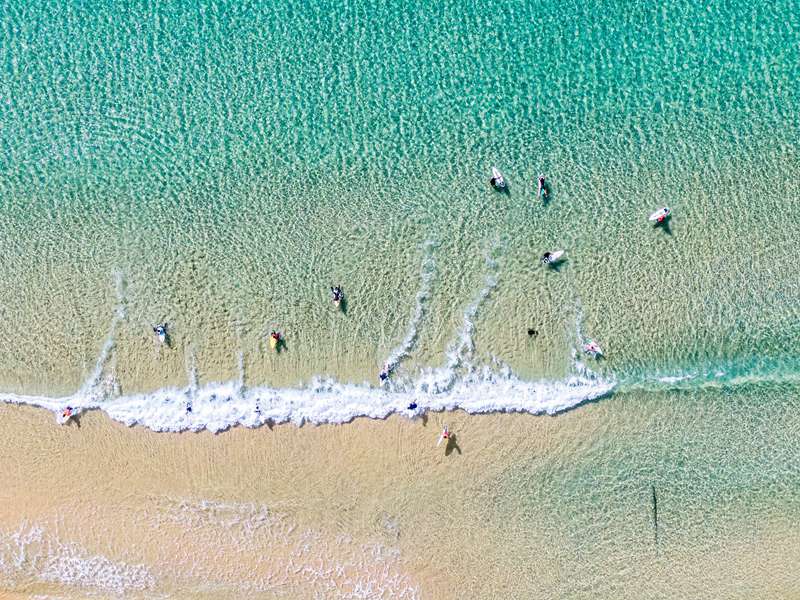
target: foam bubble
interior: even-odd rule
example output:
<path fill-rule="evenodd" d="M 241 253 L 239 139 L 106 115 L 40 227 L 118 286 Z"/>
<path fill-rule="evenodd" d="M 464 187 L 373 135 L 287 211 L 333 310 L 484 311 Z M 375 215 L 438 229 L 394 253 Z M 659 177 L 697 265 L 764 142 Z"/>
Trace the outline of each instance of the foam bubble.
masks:
<path fill-rule="evenodd" d="M 305 589 L 309 597 L 367 598 L 420 598 L 419 586 L 404 569 L 399 549 L 373 541 L 358 543 L 348 534 L 340 533 L 333 539 L 316 530 L 298 526 L 288 515 L 276 512 L 261 504 L 188 499 L 163 499 L 166 503 L 146 521 L 156 531 L 163 531 L 164 525 L 178 525 L 188 541 L 202 537 L 203 545 L 211 542 L 216 548 L 248 554 L 257 563 L 244 581 L 234 565 L 218 564 L 219 568 L 203 569 L 201 576 L 206 583 L 212 581 L 223 587 L 234 579 L 236 588 L 250 592 L 272 592 L 290 589 Z M 188 575 L 185 566 L 173 574 L 184 581 Z"/>

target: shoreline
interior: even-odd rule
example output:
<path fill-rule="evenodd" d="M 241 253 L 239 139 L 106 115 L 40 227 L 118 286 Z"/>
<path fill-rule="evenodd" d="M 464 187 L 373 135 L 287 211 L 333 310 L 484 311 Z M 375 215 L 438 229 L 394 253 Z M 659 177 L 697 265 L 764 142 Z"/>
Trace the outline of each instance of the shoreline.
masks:
<path fill-rule="evenodd" d="M 94 411 L 83 415 L 78 427 L 59 427 L 35 407 L 0 405 L 0 449 L 7 458 L 0 473 L 0 561 L 0 584 L 12 591 L 34 591 L 72 598 L 91 592 L 135 598 L 199 593 L 213 586 L 214 597 L 247 598 L 352 594 L 360 584 L 408 598 L 492 597 L 499 594 L 535 597 L 584 597 L 574 586 L 597 591 L 616 584 L 617 597 L 641 597 L 642 588 L 657 597 L 674 590 L 677 572 L 687 593 L 701 584 L 724 595 L 747 578 L 751 589 L 794 590 L 796 577 L 776 578 L 798 547 L 790 540 L 798 533 L 794 513 L 785 508 L 786 484 L 775 490 L 760 482 L 774 469 L 763 457 L 762 442 L 769 438 L 778 457 L 789 451 L 799 417 L 785 400 L 786 392 L 772 391 L 749 427 L 733 427 L 741 418 L 728 392 L 706 389 L 698 394 L 655 393 L 645 401 L 636 391 L 545 419 L 522 414 L 433 413 L 415 422 L 396 415 L 380 420 L 359 417 L 346 425 L 258 428 L 234 427 L 221 437 L 204 430 L 191 435 L 128 427 Z M 652 484 L 658 486 L 658 553 L 654 549 L 651 503 Z M 452 448 L 436 447 L 436 437 L 445 422 L 456 437 Z M 761 547 L 763 572 L 747 561 L 754 543 Z M 733 397 L 751 398 L 751 391 L 737 391 Z M 586 567 L 587 552 L 597 566 Z M 695 445 L 680 444 L 688 436 Z"/>
<path fill-rule="evenodd" d="M 255 428 L 286 423 L 319 425 L 348 423 L 360 417 L 383 420 L 395 415 L 412 420 L 430 413 L 461 410 L 469 414 L 526 413 L 534 415 L 559 413 L 612 394 L 617 384 L 612 380 L 606 380 L 588 371 L 559 381 L 542 380 L 530 382 L 519 379 L 509 371 L 498 373 L 485 369 L 457 380 L 449 373 L 435 373 L 410 388 L 344 384 L 320 378 L 303 387 L 278 389 L 268 387 L 246 388 L 239 382 L 232 382 L 163 389 L 151 394 L 107 395 L 114 389 L 113 380 L 101 380 L 100 385 L 86 387 L 72 395 L 60 398 L 0 394 L 0 403 L 33 406 L 55 413 L 57 422 L 61 422 L 60 413 L 69 407 L 72 420 L 89 411 L 102 411 L 111 419 L 128 426 L 141 425 L 154 431 L 208 430 L 215 434 L 237 426 Z M 408 409 L 413 401 L 415 409 Z"/>

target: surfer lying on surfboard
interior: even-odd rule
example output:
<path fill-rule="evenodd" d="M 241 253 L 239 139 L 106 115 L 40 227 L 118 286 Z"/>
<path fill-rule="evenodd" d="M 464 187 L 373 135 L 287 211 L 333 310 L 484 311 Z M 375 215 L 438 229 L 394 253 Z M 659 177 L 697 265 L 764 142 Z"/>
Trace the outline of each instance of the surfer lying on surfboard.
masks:
<path fill-rule="evenodd" d="M 564 255 L 566 251 L 560 250 L 550 252 L 545 252 L 541 259 L 542 264 L 547 265 L 554 265 L 560 261 Z"/>
<path fill-rule="evenodd" d="M 502 174 L 497 167 L 492 167 L 492 176 L 490 180 L 490 184 L 496 189 L 500 190 L 505 189 L 506 183 Z"/>
<path fill-rule="evenodd" d="M 598 344 L 594 341 L 589 341 L 583 345 L 582 348 L 586 353 L 591 355 L 596 356 L 602 355 L 602 350 Z"/>
<path fill-rule="evenodd" d="M 670 215 L 671 211 L 669 207 L 663 207 L 649 216 L 649 221 L 654 221 L 658 224 L 663 224 Z"/>

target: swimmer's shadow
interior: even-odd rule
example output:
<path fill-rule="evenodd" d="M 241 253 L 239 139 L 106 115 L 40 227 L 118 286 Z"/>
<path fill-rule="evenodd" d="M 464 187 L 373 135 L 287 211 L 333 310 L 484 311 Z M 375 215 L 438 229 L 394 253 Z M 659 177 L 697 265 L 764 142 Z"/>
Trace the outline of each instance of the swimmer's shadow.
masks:
<path fill-rule="evenodd" d="M 280 337 L 273 349 L 269 344 L 269 339 L 265 343 L 265 347 L 267 352 L 272 352 L 276 354 L 280 354 L 285 351 L 288 351 L 288 346 L 286 342 L 284 337 Z"/>
<path fill-rule="evenodd" d="M 661 222 L 656 222 L 653 226 L 654 229 L 662 229 L 667 235 L 672 236 L 673 234 L 670 223 L 671 219 L 671 215 Z"/>
<path fill-rule="evenodd" d="M 550 204 L 552 197 L 552 190 L 546 184 L 544 188 L 546 194 L 543 196 L 537 194 L 537 198 L 541 200 L 542 205 L 546 207 Z"/>
<path fill-rule="evenodd" d="M 493 180 L 489 180 L 489 184 L 491 188 L 495 193 L 504 195 L 508 197 L 511 195 L 510 186 L 507 180 L 505 186 L 501 188 L 495 186 Z"/>
<path fill-rule="evenodd" d="M 456 435 L 451 433 L 447 441 L 447 444 L 445 450 L 445 456 L 450 456 L 454 450 L 457 451 L 460 456 L 462 453 L 461 449 L 458 444 L 456 439 Z"/>

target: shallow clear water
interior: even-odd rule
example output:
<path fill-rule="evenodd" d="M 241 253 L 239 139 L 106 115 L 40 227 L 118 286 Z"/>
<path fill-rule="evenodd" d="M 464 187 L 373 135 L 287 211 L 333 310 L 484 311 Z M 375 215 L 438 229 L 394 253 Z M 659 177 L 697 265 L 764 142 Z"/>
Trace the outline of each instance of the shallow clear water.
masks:
<path fill-rule="evenodd" d="M 80 3 L 8 4 L 3 8 L 1 165 L 3 270 L 2 377 L 11 391 L 62 393 L 76 389 L 94 367 L 118 304 L 126 310 L 115 336 L 115 375 L 125 390 L 149 390 L 167 384 L 184 385 L 192 363 L 201 382 L 238 378 L 237 355 L 242 352 L 250 382 L 292 386 L 320 373 L 346 381 L 372 380 L 387 355 L 403 338 L 416 295 L 425 242 L 434 243 L 435 270 L 429 303 L 407 370 L 440 365 L 465 308 L 482 287 L 488 254 L 497 260 L 498 287 L 477 316 L 474 338 L 480 361 L 494 355 L 527 377 L 564 376 L 575 339 L 576 309 L 581 311 L 583 333 L 599 340 L 609 356 L 601 371 L 677 371 L 765 354 L 795 360 L 794 222 L 797 215 L 798 9 L 797 3 L 645 6 L 608 2 L 589 8 L 577 3 L 382 5 L 367 3 L 148 5 L 124 2 L 89 9 Z M 568 261 L 558 274 L 538 268 L 537 256 L 554 246 L 566 249 Z M 264 352 L 264 337 L 273 326 L 285 332 L 288 350 L 276 362 Z M 167 320 L 174 346 L 171 352 L 153 352 L 150 326 Z M 675 214 L 668 231 L 649 228 L 645 216 L 665 203 Z M 509 179 L 510 195 L 495 194 L 486 183 L 491 165 L 499 165 Z M 348 314 L 335 314 L 325 294 L 332 283 L 345 287 Z M 552 191 L 547 205 L 535 198 L 535 174 L 546 172 Z M 541 334 L 533 343 L 524 332 L 533 325 Z"/>

